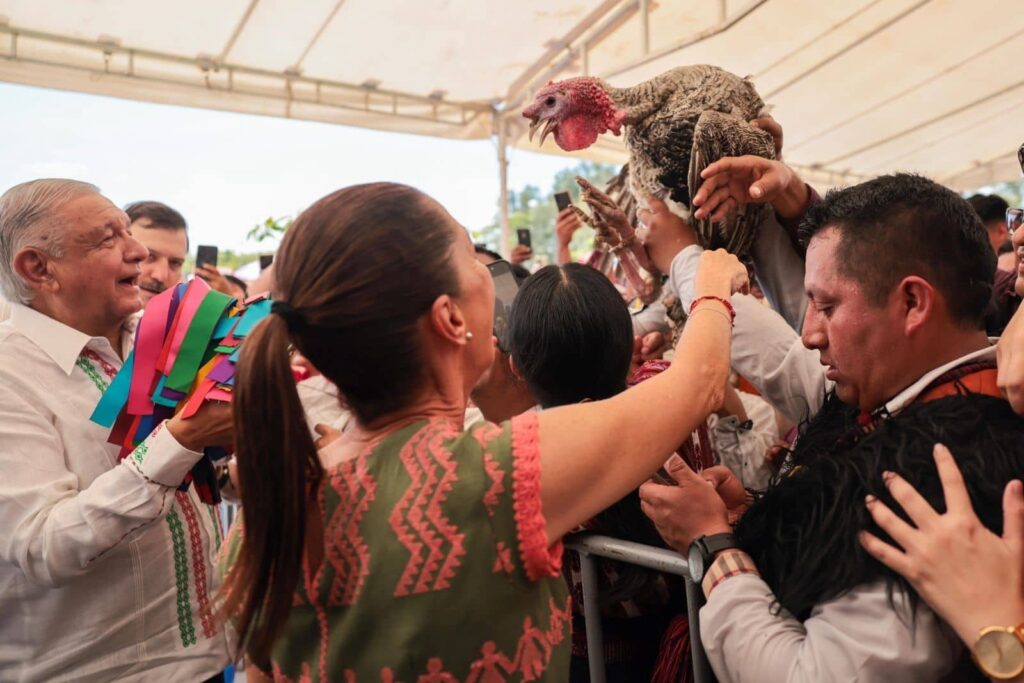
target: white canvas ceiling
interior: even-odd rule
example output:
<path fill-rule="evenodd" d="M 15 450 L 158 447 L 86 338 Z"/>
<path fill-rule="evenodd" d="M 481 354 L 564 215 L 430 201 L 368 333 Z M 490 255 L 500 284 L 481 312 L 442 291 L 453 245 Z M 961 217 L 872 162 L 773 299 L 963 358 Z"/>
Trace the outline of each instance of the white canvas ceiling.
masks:
<path fill-rule="evenodd" d="M 630 86 L 676 65 L 708 62 L 750 76 L 786 131 L 785 158 L 820 184 L 843 183 L 897 169 L 917 170 L 960 189 L 1020 177 L 1014 151 L 1024 139 L 1024 79 L 1019 68 L 1024 14 L 1015 0 L 589 0 L 219 0 L 0 0 L 0 80 L 139 99 L 465 139 L 488 138 L 505 125 L 508 143 L 532 150 L 517 112 L 546 80 L 586 73 L 607 78 L 615 86 Z M 579 156 L 618 161 L 624 157 L 618 140 L 610 137 Z"/>

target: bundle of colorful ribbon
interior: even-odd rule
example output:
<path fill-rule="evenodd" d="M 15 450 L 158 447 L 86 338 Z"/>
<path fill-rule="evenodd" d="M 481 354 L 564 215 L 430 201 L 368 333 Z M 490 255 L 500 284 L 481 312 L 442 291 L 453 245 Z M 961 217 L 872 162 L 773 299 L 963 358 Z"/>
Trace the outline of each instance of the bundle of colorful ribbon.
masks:
<path fill-rule="evenodd" d="M 124 458 L 149 436 L 158 424 L 176 414 L 189 419 L 206 400 L 231 401 L 235 367 L 242 342 L 256 324 L 270 313 L 270 300 L 265 295 L 250 299 L 242 306 L 229 296 L 210 289 L 204 280 L 196 278 L 153 297 L 147 305 L 137 328 L 134 348 L 92 414 L 92 421 L 112 430 L 107 441 L 121 447 L 119 458 Z M 221 499 L 212 463 L 228 454 L 224 448 L 207 448 L 182 484 L 182 490 L 194 483 L 201 500 L 209 504 L 219 503 Z"/>

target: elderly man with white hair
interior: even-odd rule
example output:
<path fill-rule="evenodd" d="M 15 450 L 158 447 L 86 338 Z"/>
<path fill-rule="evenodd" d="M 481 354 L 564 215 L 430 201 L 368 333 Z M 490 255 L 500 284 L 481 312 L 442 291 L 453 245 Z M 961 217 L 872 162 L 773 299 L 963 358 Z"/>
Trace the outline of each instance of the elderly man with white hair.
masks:
<path fill-rule="evenodd" d="M 191 419 L 170 418 L 127 457 L 118 462 L 118 448 L 107 442 L 108 430 L 90 422 L 90 414 L 131 348 L 141 302 L 138 280 L 146 249 L 132 237 L 127 216 L 91 185 L 71 180 L 38 180 L 15 186 L 0 197 L 0 292 L 11 304 L 11 315 L 0 330 L 0 681 L 218 680 L 231 655 L 229 640 L 216 618 L 214 600 L 218 584 L 212 559 L 221 537 L 217 510 L 178 487 L 205 447 L 232 442 L 230 406 L 208 403 Z"/>

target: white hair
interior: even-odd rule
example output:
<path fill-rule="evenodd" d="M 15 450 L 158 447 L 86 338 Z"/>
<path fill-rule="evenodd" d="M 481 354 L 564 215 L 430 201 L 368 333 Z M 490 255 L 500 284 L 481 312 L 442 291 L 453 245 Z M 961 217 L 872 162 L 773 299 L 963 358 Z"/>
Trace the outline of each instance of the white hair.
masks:
<path fill-rule="evenodd" d="M 0 197 L 0 293 L 9 301 L 29 304 L 34 294 L 14 268 L 14 261 L 17 254 L 28 247 L 38 249 L 55 258 L 63 258 L 65 227 L 59 223 L 58 211 L 70 201 L 84 194 L 99 193 L 99 189 L 92 184 L 68 179 L 40 179 L 13 186 Z"/>

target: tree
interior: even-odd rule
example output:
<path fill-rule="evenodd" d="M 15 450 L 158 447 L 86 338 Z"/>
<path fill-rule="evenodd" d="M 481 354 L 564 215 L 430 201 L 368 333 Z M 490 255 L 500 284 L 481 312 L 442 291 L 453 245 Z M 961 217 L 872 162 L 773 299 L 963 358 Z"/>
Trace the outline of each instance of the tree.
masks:
<path fill-rule="evenodd" d="M 1024 201 L 1024 181 L 1007 181 L 981 187 L 974 191 L 965 193 L 964 196 L 968 197 L 976 193 L 987 194 L 995 194 L 1000 196 L 1007 201 L 1011 207 L 1020 207 Z"/>
<path fill-rule="evenodd" d="M 279 240 L 294 222 L 294 218 L 289 216 L 279 218 L 269 217 L 262 222 L 256 225 L 247 233 L 247 239 L 258 242 L 262 242 L 268 240 Z"/>
<path fill-rule="evenodd" d="M 233 272 L 250 262 L 257 260 L 259 257 L 259 253 L 249 253 L 245 252 L 241 253 L 228 249 L 220 249 L 218 252 L 218 268 L 227 272 Z M 194 272 L 194 257 L 189 255 L 185 263 L 184 268 L 185 272 Z"/>
<path fill-rule="evenodd" d="M 579 188 L 575 181 L 576 176 L 582 176 L 599 187 L 603 186 L 618 173 L 619 167 L 609 164 L 585 161 L 556 173 L 549 193 L 544 193 L 534 184 L 509 192 L 509 204 L 510 248 L 515 241 L 515 229 L 530 228 L 535 261 L 553 263 L 555 258 L 556 242 L 554 227 L 557 214 L 557 208 L 554 201 L 554 194 L 561 191 L 569 192 L 574 203 L 579 201 Z M 471 231 L 474 241 L 500 253 L 500 214 L 496 214 L 492 222 L 480 229 Z M 593 232 L 584 228 L 577 232 L 571 245 L 574 256 L 584 253 L 592 247 Z"/>

